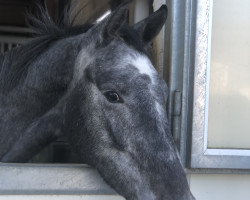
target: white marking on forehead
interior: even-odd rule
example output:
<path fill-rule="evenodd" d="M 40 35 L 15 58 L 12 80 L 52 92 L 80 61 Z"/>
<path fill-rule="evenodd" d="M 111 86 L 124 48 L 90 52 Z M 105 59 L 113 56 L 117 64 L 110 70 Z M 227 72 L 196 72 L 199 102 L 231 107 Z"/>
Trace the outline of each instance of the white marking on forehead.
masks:
<path fill-rule="evenodd" d="M 131 64 L 137 68 L 141 74 L 145 74 L 149 76 L 153 82 L 154 78 L 154 74 L 156 74 L 156 71 L 151 62 L 146 56 L 138 54 L 135 58 L 132 59 L 132 63 Z"/>

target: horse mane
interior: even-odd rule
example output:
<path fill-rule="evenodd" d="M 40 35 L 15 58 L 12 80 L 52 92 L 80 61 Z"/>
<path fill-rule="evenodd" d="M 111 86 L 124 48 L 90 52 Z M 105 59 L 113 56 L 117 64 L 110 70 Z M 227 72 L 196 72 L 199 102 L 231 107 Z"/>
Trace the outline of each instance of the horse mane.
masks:
<path fill-rule="evenodd" d="M 59 19 L 55 20 L 51 17 L 46 6 L 47 5 L 43 6 L 40 4 L 37 5 L 39 12 L 39 16 L 34 15 L 30 13 L 27 13 L 27 19 L 26 21 L 28 25 L 34 32 L 37 36 L 48 36 L 53 40 L 68 37 L 77 35 L 85 32 L 90 29 L 93 25 L 93 24 L 88 23 L 81 25 L 74 25 L 75 20 L 82 10 L 81 8 L 77 13 L 73 14 L 76 8 L 76 4 L 72 3 L 74 4 L 72 5 L 65 6 L 64 13 Z"/>
<path fill-rule="evenodd" d="M 39 4 L 37 6 L 39 11 L 38 15 L 27 13 L 27 19 L 26 21 L 28 25 L 33 32 L 35 36 L 31 41 L 26 44 L 17 47 L 3 54 L 0 54 L 0 94 L 6 94 L 16 87 L 20 82 L 22 77 L 27 73 L 28 69 L 32 62 L 48 48 L 50 44 L 61 39 L 81 34 L 87 32 L 94 25 L 89 23 L 81 25 L 74 25 L 74 21 L 80 12 L 77 13 L 71 17 L 75 7 L 74 6 L 66 6 L 66 9 L 64 11 L 63 17 L 57 21 L 53 20 L 48 11 L 47 7 Z M 120 30 L 118 34 L 120 38 L 129 45 L 137 50 L 146 54 L 150 57 L 149 52 L 145 47 L 136 31 L 131 27 L 129 25 L 125 24 Z"/>
<path fill-rule="evenodd" d="M 74 36 L 86 32 L 94 25 L 87 23 L 83 25 L 74 26 L 74 21 L 79 13 L 78 13 L 72 18 L 70 17 L 73 10 L 68 7 L 65 10 L 62 20 L 54 21 L 51 17 L 46 6 L 37 5 L 40 12 L 38 16 L 28 13 L 27 14 L 27 23 L 29 27 L 33 32 L 35 36 L 30 42 L 24 45 L 15 48 L 3 54 L 0 54 L 0 93 L 6 94 L 16 87 L 24 74 L 26 74 L 29 67 L 32 62 L 42 53 L 46 50 L 51 43 L 63 38 Z"/>

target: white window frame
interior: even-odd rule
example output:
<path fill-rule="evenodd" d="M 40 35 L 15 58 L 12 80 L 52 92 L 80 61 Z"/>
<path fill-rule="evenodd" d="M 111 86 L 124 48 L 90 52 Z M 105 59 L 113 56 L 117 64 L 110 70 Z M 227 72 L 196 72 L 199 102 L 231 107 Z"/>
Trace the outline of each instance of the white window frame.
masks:
<path fill-rule="evenodd" d="M 211 38 L 212 18 L 212 10 L 213 0 L 200 0 L 197 4 L 196 34 L 195 42 L 196 40 L 195 51 L 194 74 L 193 107 L 192 134 L 191 164 L 191 168 L 211 168 L 234 169 L 250 169 L 250 150 L 234 149 L 216 149 L 208 148 L 207 144 L 208 130 L 208 114 L 209 106 L 208 105 L 209 97 L 210 69 Z"/>
<path fill-rule="evenodd" d="M 26 194 L 40 195 L 44 194 L 49 195 L 61 195 L 65 194 L 84 195 L 113 195 L 118 194 L 111 188 L 105 183 L 96 170 L 86 165 L 80 164 L 19 164 L 1 163 L 0 168 L 0 195 L 28 195 Z"/>

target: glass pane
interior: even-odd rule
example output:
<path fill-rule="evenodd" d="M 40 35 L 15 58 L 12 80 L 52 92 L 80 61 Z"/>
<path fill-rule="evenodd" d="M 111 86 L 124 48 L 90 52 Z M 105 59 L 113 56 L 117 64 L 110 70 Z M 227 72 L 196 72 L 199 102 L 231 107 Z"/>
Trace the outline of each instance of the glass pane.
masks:
<path fill-rule="evenodd" d="M 250 149 L 250 65 L 250 0 L 214 0 L 213 7 L 212 27 L 211 50 L 210 88 L 209 103 L 208 128 L 208 148 Z"/>

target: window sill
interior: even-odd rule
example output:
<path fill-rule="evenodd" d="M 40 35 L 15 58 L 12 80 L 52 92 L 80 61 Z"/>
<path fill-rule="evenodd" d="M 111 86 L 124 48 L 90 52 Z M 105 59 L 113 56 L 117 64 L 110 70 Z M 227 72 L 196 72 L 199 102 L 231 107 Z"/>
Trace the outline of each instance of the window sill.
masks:
<path fill-rule="evenodd" d="M 52 164 L 18 164 L 0 163 L 0 195 L 14 195 L 35 194 L 33 195 L 43 194 L 50 195 L 48 194 L 59 195 L 69 194 L 80 195 L 112 195 L 117 193 L 106 184 L 97 172 L 96 170 L 86 165 L 76 164 Z"/>

